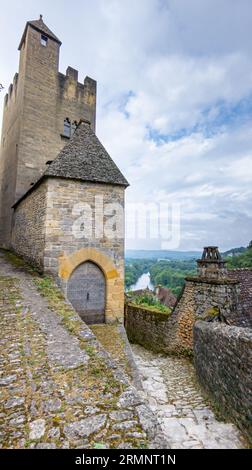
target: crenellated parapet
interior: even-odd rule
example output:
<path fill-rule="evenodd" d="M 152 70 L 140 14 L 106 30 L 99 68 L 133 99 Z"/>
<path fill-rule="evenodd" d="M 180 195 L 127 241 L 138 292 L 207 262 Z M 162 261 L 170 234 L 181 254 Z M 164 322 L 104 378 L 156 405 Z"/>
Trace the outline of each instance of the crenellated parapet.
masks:
<path fill-rule="evenodd" d="M 18 85 L 18 73 L 15 73 L 14 77 L 13 78 L 13 82 L 9 85 L 8 92 L 5 96 L 4 99 L 4 107 L 9 106 L 13 97 L 16 98 L 17 89 Z"/>

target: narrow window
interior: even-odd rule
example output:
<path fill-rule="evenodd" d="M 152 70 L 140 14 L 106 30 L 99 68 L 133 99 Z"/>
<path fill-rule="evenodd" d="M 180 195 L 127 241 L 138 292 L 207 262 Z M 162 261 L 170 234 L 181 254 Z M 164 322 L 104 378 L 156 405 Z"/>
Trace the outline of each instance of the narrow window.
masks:
<path fill-rule="evenodd" d="M 41 45 L 46 47 L 47 45 L 47 43 L 48 39 L 45 35 L 41 34 L 41 40 L 40 38 Z"/>
<path fill-rule="evenodd" d="M 64 136 L 70 138 L 71 136 L 71 124 L 69 119 L 67 117 L 64 121 Z"/>

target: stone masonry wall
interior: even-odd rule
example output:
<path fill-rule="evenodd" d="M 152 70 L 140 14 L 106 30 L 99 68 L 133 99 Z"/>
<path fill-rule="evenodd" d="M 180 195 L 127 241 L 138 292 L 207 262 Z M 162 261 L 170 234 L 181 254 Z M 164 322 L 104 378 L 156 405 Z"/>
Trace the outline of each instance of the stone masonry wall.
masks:
<path fill-rule="evenodd" d="M 252 377 L 251 373 L 252 363 L 252 330 L 248 328 L 242 328 L 234 326 L 229 326 L 222 323 L 210 323 L 199 321 L 195 323 L 194 332 L 194 361 L 197 375 L 200 383 L 222 409 L 240 428 L 247 436 L 252 443 L 252 422 L 251 418 L 252 402 Z"/>
<path fill-rule="evenodd" d="M 87 76 L 83 83 L 78 82 L 78 72 L 68 67 L 65 75 L 58 72 L 60 45 L 49 37 L 46 48 L 40 44 L 40 32 L 28 25 L 25 39 L 20 50 L 19 73 L 15 75 L 4 101 L 4 106 L 0 160 L 0 246 L 9 247 L 13 209 L 11 208 L 15 201 L 20 198 L 43 173 L 47 161 L 55 159 L 57 155 L 69 139 L 62 136 L 64 127 L 64 119 L 69 118 L 71 122 L 86 119 L 90 121 L 92 129 L 95 130 L 96 110 L 96 82 Z"/>
<path fill-rule="evenodd" d="M 89 254 L 89 260 L 96 262 L 104 270 L 102 256 L 104 255 L 113 263 L 114 269 L 104 273 L 107 278 L 106 307 L 106 319 L 112 320 L 116 318 L 123 320 L 124 302 L 124 218 L 122 213 L 118 220 L 117 228 L 118 238 L 109 238 L 103 230 L 96 234 L 94 230 L 99 224 L 95 219 L 98 213 L 103 213 L 103 209 L 107 210 L 110 215 L 101 217 L 101 222 L 105 224 L 112 220 L 114 210 L 112 204 L 118 203 L 122 211 L 124 207 L 124 187 L 106 184 L 98 184 L 55 178 L 49 178 L 48 183 L 48 197 L 46 223 L 46 237 L 44 267 L 45 271 L 57 278 L 62 288 L 66 291 L 68 280 L 71 274 L 71 262 L 67 262 L 74 255 L 80 265 L 83 260 L 82 253 L 86 250 Z M 85 226 L 89 226 L 92 230 L 92 236 L 87 238 L 80 231 Z M 92 251 L 98 254 L 98 259 L 93 259 Z M 90 208 L 90 213 L 84 211 L 85 206 Z"/>
<path fill-rule="evenodd" d="M 161 312 L 155 312 L 143 307 L 129 303 L 125 307 L 125 326 L 127 333 L 130 342 L 139 344 L 148 349 L 158 352 L 162 352 L 166 354 L 169 354 L 182 352 L 176 340 L 177 318 L 174 314 L 168 315 Z"/>
<path fill-rule="evenodd" d="M 239 323 L 241 316 L 239 304 L 239 289 L 238 284 L 234 281 L 225 280 L 219 281 L 212 280 L 204 281 L 198 278 L 192 278 L 186 281 L 182 295 L 170 316 L 160 313 L 156 314 L 150 310 L 129 304 L 126 308 L 126 327 L 130 340 L 153 350 L 168 353 L 193 353 L 193 327 L 196 320 L 201 319 L 221 319 L 233 324 Z"/>
<path fill-rule="evenodd" d="M 176 337 L 180 345 L 189 350 L 193 350 L 193 326 L 196 320 L 201 319 L 221 319 L 230 323 L 236 324 L 241 316 L 239 301 L 239 284 L 234 281 L 230 281 L 226 278 L 221 281 L 213 280 L 202 280 L 199 278 L 187 280 L 183 294 L 181 298 L 175 307 L 173 315 L 176 315 L 178 322 L 177 324 Z"/>
<path fill-rule="evenodd" d="M 78 83 L 78 72 L 74 74 L 68 68 L 67 75 L 58 73 L 60 45 L 49 38 L 45 48 L 40 43 L 40 33 L 32 28 L 28 27 L 26 40 L 20 52 L 25 63 L 24 68 L 24 97 L 20 111 L 23 117 L 20 138 L 20 146 L 18 160 L 16 194 L 16 200 L 28 189 L 31 182 L 35 182 L 45 170 L 46 162 L 54 159 L 69 140 L 63 137 L 64 119 L 69 118 L 71 122 L 86 118 L 92 122 L 92 128 L 95 129 L 96 87 L 96 82 L 86 77 L 85 83 Z"/>
<path fill-rule="evenodd" d="M 103 270 L 106 280 L 106 305 L 105 314 L 107 322 L 123 321 L 124 309 L 124 218 L 123 214 L 124 204 L 124 187 L 115 185 L 99 184 L 56 178 L 50 178 L 44 181 L 21 201 L 15 208 L 12 244 L 14 251 L 45 272 L 53 275 L 65 293 L 67 292 L 67 283 L 72 273 L 77 266 L 87 260 L 95 262 Z M 102 229 L 102 224 L 113 224 L 114 206 L 115 202 L 119 204 L 122 212 L 117 219 L 116 230 L 118 236 L 111 238 Z M 100 222 L 95 224 L 95 218 L 100 211 L 102 215 L 99 235 L 94 231 Z M 89 226 L 92 230 L 91 237 L 86 239 L 81 229 Z M 103 214 L 103 210 L 107 211 L 107 216 Z M 84 259 L 83 254 L 89 256 Z"/>
<path fill-rule="evenodd" d="M 47 182 L 43 182 L 40 186 L 36 188 L 33 192 L 18 205 L 14 213 L 12 237 L 12 247 L 15 252 L 20 255 L 29 262 L 42 270 L 44 265 L 45 232 L 46 203 L 47 191 Z"/>

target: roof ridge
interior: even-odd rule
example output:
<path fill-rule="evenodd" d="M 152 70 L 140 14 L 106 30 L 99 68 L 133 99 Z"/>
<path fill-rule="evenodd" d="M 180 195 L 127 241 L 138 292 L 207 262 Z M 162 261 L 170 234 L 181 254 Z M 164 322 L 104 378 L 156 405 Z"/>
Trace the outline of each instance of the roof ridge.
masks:
<path fill-rule="evenodd" d="M 25 38 L 28 26 L 30 26 L 36 30 L 42 33 L 43 33 L 53 40 L 61 45 L 62 44 L 60 40 L 58 38 L 48 27 L 45 23 L 44 24 L 43 18 L 41 14 L 39 20 L 30 20 L 26 22 L 26 25 L 18 48 L 20 51 L 23 42 Z"/>
<path fill-rule="evenodd" d="M 89 121 L 82 119 L 69 142 L 62 149 L 57 156 L 44 172 L 44 176 L 48 176 L 68 178 L 94 182 L 121 185 L 127 187 L 129 184 L 92 129 Z"/>

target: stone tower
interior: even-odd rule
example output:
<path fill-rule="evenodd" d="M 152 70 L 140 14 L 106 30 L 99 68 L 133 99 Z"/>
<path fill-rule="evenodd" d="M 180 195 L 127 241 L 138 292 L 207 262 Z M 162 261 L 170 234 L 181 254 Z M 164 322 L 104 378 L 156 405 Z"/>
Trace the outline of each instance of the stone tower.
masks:
<path fill-rule="evenodd" d="M 94 323 L 123 321 L 124 311 L 124 195 L 128 182 L 101 143 L 87 120 L 82 120 L 70 140 L 48 166 L 41 178 L 14 204 L 12 236 L 12 249 L 40 270 L 53 275 L 75 309 L 86 323 Z"/>
<path fill-rule="evenodd" d="M 19 47 L 20 54 L 19 71 L 14 77 L 4 101 L 3 124 L 2 131 L 0 161 L 0 246 L 9 247 L 13 212 L 12 206 L 44 172 L 46 163 L 53 160 L 69 139 L 80 119 L 90 120 L 92 129 L 95 130 L 96 107 L 96 82 L 87 76 L 83 83 L 78 82 L 78 71 L 68 66 L 66 76 L 58 71 L 61 42 L 45 24 L 40 14 L 39 20 L 27 22 Z"/>

